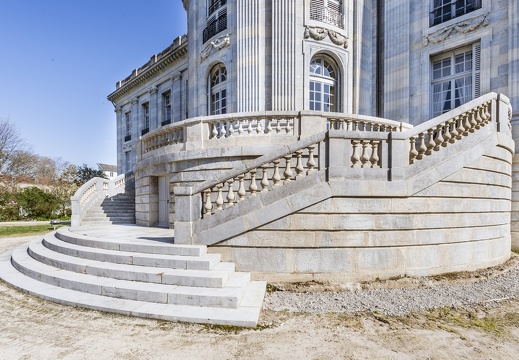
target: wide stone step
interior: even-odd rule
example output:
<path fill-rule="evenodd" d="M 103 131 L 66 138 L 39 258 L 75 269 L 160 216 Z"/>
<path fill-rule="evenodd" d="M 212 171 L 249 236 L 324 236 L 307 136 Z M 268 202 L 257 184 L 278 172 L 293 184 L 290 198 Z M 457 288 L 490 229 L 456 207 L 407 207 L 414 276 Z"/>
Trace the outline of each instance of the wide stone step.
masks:
<path fill-rule="evenodd" d="M 203 245 L 179 245 L 171 243 L 166 243 L 158 241 L 149 241 L 154 239 L 151 237 L 143 235 L 143 239 L 117 239 L 95 238 L 91 236 L 86 236 L 77 232 L 73 232 L 70 228 L 59 228 L 56 232 L 45 235 L 44 239 L 55 237 L 64 242 L 76 245 L 101 249 L 154 254 L 158 253 L 164 255 L 175 255 L 199 257 L 203 255 L 207 254 L 207 247 Z M 138 227 L 135 228 L 137 233 Z M 173 241 L 173 236 L 170 240 Z"/>
<path fill-rule="evenodd" d="M 17 271 L 11 264 L 11 251 L 0 255 L 0 272 L 2 279 L 14 287 L 44 299 L 65 305 L 85 307 L 95 310 L 121 314 L 125 315 L 173 321 L 216 324 L 249 327 L 256 327 L 265 291 L 265 283 L 257 281 L 249 283 L 241 300 L 238 308 L 234 309 L 227 308 L 205 307 L 155 303 L 124 299 L 119 299 L 62 288 L 35 280 Z"/>
<path fill-rule="evenodd" d="M 199 256 L 171 255 L 167 254 L 141 253 L 124 250 L 126 244 L 120 244 L 123 249 L 117 250 L 108 250 L 104 248 L 97 248 L 84 246 L 58 241 L 52 236 L 46 235 L 43 240 L 43 245 L 53 251 L 66 255 L 78 257 L 84 259 L 95 260 L 117 264 L 136 265 L 141 266 L 193 270 L 210 270 L 220 263 L 221 255 L 217 254 L 206 254 Z M 134 246 L 128 246 L 129 249 L 146 248 L 150 249 L 144 245 L 134 244 Z M 104 245 L 97 241 L 96 245 Z M 156 251 L 162 247 L 156 246 Z M 166 248 L 171 250 L 171 246 Z"/>
<path fill-rule="evenodd" d="M 14 267 L 20 272 L 27 276 L 47 284 L 86 293 L 124 299 L 166 304 L 230 308 L 237 309 L 248 284 L 247 279 L 239 279 L 234 282 L 228 282 L 224 288 L 207 288 L 180 286 L 113 279 L 67 271 L 47 265 L 37 261 L 28 254 L 28 245 L 13 249 L 11 260 Z"/>
<path fill-rule="evenodd" d="M 138 281 L 143 281 L 152 283 L 198 287 L 223 287 L 232 276 L 238 276 L 250 280 L 250 275 L 247 273 L 234 273 L 234 264 L 225 262 L 222 262 L 213 267 L 212 271 L 188 270 L 163 268 L 118 264 L 86 259 L 71 256 L 56 252 L 44 246 L 42 242 L 36 242 L 29 245 L 28 251 L 30 256 L 43 263 L 64 270 L 86 274 L 123 280 Z"/>

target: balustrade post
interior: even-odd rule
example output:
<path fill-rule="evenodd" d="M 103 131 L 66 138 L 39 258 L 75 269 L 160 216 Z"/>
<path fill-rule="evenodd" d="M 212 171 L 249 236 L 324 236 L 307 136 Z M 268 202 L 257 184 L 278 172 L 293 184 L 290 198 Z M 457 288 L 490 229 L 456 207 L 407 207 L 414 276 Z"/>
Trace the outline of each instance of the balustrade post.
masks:
<path fill-rule="evenodd" d="M 175 205 L 175 217 L 174 228 L 175 226 L 174 241 L 175 244 L 192 244 L 193 228 L 193 222 L 201 218 L 202 208 L 202 193 L 193 194 L 193 187 L 174 187 Z"/>
<path fill-rule="evenodd" d="M 182 131 L 183 133 L 183 141 L 187 150 L 199 149 L 204 148 L 205 139 L 209 139 L 210 135 L 210 123 L 203 123 L 201 120 L 196 122 L 191 122 L 185 125 Z"/>
<path fill-rule="evenodd" d="M 414 144 L 414 140 L 403 138 L 394 138 L 400 133 L 394 132 L 388 132 L 388 156 L 387 160 L 388 166 L 388 179 L 391 181 L 401 180 L 405 178 L 405 169 L 411 161 L 410 160 L 410 152 Z M 416 159 L 418 157 L 418 152 L 416 149 L 413 153 Z M 413 145 L 411 145 L 411 141 L 413 141 Z M 381 146 L 384 144 L 381 141 Z"/>

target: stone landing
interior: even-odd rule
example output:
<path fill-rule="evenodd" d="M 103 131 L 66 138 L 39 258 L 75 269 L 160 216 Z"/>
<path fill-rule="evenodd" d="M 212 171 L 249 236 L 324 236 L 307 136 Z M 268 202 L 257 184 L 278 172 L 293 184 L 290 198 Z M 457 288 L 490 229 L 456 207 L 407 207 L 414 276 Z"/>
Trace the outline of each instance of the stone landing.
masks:
<path fill-rule="evenodd" d="M 234 264 L 220 261 L 220 254 L 208 254 L 206 246 L 173 244 L 173 231 L 168 229 L 146 228 L 128 225 L 66 227 L 48 234 L 37 240 L 0 255 L 0 278 L 16 288 L 42 298 L 62 304 L 133 316 L 175 321 L 253 327 L 257 325 L 265 292 L 266 282 L 250 281 L 249 273 L 235 272 Z"/>

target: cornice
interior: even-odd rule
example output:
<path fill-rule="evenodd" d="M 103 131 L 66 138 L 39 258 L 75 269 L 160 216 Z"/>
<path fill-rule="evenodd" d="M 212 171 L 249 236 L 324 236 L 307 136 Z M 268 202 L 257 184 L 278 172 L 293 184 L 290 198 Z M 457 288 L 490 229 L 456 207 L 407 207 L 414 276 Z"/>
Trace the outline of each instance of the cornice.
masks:
<path fill-rule="evenodd" d="M 113 102 L 120 97 L 151 78 L 177 60 L 187 55 L 188 51 L 187 44 L 187 38 L 180 44 L 174 47 L 176 41 L 172 43 L 169 47 L 160 53 L 152 57 L 150 61 L 138 69 L 133 71 L 131 75 L 117 84 L 122 84 L 118 88 L 107 97 L 109 101 Z M 151 62 L 156 59 L 155 63 Z"/>

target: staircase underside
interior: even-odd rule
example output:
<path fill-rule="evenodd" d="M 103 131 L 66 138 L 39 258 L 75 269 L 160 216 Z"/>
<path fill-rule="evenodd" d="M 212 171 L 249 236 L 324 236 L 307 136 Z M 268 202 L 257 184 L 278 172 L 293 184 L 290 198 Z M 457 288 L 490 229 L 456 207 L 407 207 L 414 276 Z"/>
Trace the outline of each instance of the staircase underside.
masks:
<path fill-rule="evenodd" d="M 18 289 L 48 300 L 62 304 L 133 316 L 174 321 L 253 327 L 257 324 L 266 287 L 265 282 L 251 281 L 249 273 L 234 272 L 234 264 L 220 261 L 219 254 L 207 254 L 206 246 L 178 245 L 173 244 L 172 230 L 119 225 L 61 228 L 32 242 L 0 255 L 0 278 Z"/>

